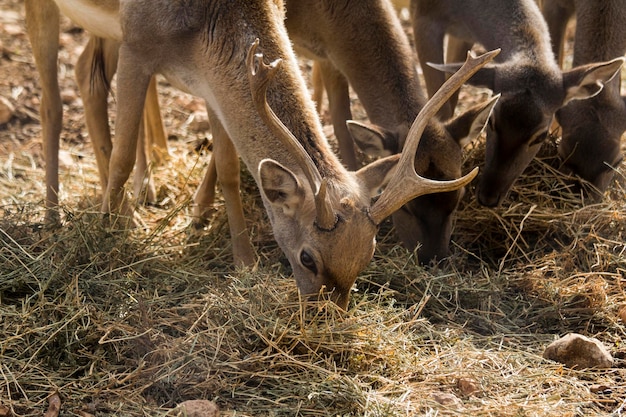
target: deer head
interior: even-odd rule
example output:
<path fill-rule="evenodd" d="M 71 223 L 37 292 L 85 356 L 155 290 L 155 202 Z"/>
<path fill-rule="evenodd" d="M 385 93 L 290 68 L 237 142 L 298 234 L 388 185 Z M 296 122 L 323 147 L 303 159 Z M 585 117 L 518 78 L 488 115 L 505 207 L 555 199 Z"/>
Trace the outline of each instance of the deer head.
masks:
<path fill-rule="evenodd" d="M 511 186 L 538 152 L 548 134 L 548 130 L 555 112 L 572 101 L 586 99 L 597 95 L 602 89 L 604 84 L 613 78 L 620 69 L 624 60 L 619 58 L 611 61 L 580 66 L 564 72 L 557 70 L 549 71 L 545 68 L 536 66 L 522 65 L 514 60 L 489 66 L 481 69 L 467 82 L 472 85 L 486 87 L 502 95 L 494 110 L 494 115 L 487 129 L 487 136 L 485 166 L 479 182 L 477 193 L 478 201 L 485 206 L 497 206 L 508 192 Z M 442 71 L 451 72 L 459 68 L 459 64 L 428 64 Z"/>
<path fill-rule="evenodd" d="M 420 138 L 429 121 L 452 93 L 479 68 L 492 59 L 498 51 L 488 53 L 476 58 L 469 57 L 460 70 L 452 76 L 422 110 L 411 127 L 402 153 L 381 159 L 355 172 L 345 172 L 345 180 L 338 175 L 321 175 L 310 155 L 305 152 L 301 144 L 284 125 L 267 104 L 266 89 L 280 67 L 280 60 L 265 65 L 262 54 L 256 53 L 258 42 L 252 46 L 248 55 L 249 78 L 256 108 L 264 121 L 273 133 L 292 154 L 297 156 L 303 175 L 299 175 L 271 159 L 264 159 L 259 166 L 260 186 L 273 227 L 275 238 L 289 259 L 299 289 L 303 295 L 317 295 L 321 291 L 330 291 L 337 304 L 343 308 L 347 306 L 350 290 L 359 272 L 367 266 L 375 250 L 375 237 L 379 224 L 408 201 L 425 194 L 454 191 L 469 183 L 477 173 L 477 169 L 459 179 L 448 181 L 429 180 L 416 174 L 414 162 Z M 387 186 L 373 203 L 371 199 L 380 187 Z"/>

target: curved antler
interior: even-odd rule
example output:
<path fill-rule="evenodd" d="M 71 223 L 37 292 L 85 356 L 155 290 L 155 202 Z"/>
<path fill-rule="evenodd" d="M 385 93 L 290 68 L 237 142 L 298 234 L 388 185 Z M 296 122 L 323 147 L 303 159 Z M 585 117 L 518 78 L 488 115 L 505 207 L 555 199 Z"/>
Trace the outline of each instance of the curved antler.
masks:
<path fill-rule="evenodd" d="M 430 119 L 434 117 L 441 107 L 452 95 L 462 85 L 476 72 L 495 57 L 501 51 L 497 49 L 486 53 L 478 57 L 473 57 L 469 52 L 466 60 L 462 67 L 448 79 L 427 103 L 420 112 L 410 128 L 407 139 L 395 172 L 380 197 L 370 209 L 370 217 L 375 224 L 380 224 L 383 220 L 410 200 L 424 194 L 457 190 L 472 181 L 478 172 L 478 168 L 474 168 L 469 174 L 456 180 L 442 181 L 427 179 L 420 176 L 415 172 L 414 161 L 420 139 Z"/>
<path fill-rule="evenodd" d="M 248 76 L 252 92 L 252 97 L 256 108 L 261 117 L 272 132 L 290 152 L 291 155 L 295 158 L 305 174 L 315 197 L 316 213 L 315 225 L 324 230 L 332 230 L 337 222 L 337 218 L 327 197 L 326 188 L 327 180 L 322 178 L 311 158 L 302 145 L 282 122 L 269 106 L 266 98 L 266 94 L 269 83 L 275 75 L 282 61 L 281 59 L 277 59 L 269 64 L 264 63 L 262 53 L 255 53 L 259 43 L 258 37 L 251 46 L 248 52 L 246 62 L 249 70 Z"/>

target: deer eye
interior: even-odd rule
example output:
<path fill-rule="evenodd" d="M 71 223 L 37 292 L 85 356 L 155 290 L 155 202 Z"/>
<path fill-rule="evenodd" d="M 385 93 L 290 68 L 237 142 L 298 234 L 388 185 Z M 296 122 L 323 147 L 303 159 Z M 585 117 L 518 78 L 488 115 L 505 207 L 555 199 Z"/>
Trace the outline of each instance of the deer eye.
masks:
<path fill-rule="evenodd" d="M 316 264 L 313 257 L 305 250 L 302 250 L 300 254 L 300 262 L 304 267 L 308 269 L 315 274 L 318 272 Z"/>

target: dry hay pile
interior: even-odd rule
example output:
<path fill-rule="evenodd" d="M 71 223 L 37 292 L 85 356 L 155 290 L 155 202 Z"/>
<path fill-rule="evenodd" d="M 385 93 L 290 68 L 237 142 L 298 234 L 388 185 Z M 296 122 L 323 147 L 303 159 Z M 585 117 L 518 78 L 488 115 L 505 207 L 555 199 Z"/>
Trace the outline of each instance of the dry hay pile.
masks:
<path fill-rule="evenodd" d="M 159 204 L 137 209 L 145 226 L 129 231 L 104 222 L 98 213 L 99 187 L 95 161 L 87 143 L 64 140 L 63 146 L 72 162 L 61 169 L 63 226 L 51 229 L 42 226 L 43 175 L 38 121 L 29 100 L 38 90 L 27 88 L 17 101 L 17 117 L 0 131 L 0 415 L 41 416 L 53 392 L 61 397 L 61 415 L 167 416 L 176 404 L 189 399 L 213 399 L 227 416 L 375 416 L 452 415 L 495 416 L 591 416 L 624 414 L 626 407 L 624 313 L 626 198 L 624 165 L 603 203 L 581 205 L 581 197 L 568 191 L 568 179 L 558 173 L 553 141 L 546 144 L 500 209 L 479 207 L 470 188 L 458 214 L 449 262 L 425 269 L 417 264 L 414 256 L 398 246 L 390 222 L 382 226 L 374 261 L 358 278 L 348 312 L 339 312 L 331 302 L 302 307 L 288 265 L 274 241 L 254 182 L 244 170 L 243 191 L 250 227 L 260 260 L 256 270 L 233 270 L 225 210 L 219 201 L 211 227 L 199 234 L 189 231 L 190 200 L 206 165 L 206 156 L 196 152 L 184 122 L 188 115 L 178 111 L 167 85 L 162 83 L 166 108 L 182 113 L 165 115 L 172 138 L 169 160 L 155 170 Z M 551 340 L 572 331 L 600 338 L 616 359 L 614 368 L 605 370 L 573 370 L 540 357 Z M 484 143 L 468 149 L 467 169 L 482 162 Z M 82 114 L 77 104 L 68 106 L 71 127 L 81 123 Z M 34 70 L 27 50 L 22 58 L 30 72 Z M 3 40 L 15 63 L 16 49 Z M 14 9 L 19 2 L 2 0 Z"/>

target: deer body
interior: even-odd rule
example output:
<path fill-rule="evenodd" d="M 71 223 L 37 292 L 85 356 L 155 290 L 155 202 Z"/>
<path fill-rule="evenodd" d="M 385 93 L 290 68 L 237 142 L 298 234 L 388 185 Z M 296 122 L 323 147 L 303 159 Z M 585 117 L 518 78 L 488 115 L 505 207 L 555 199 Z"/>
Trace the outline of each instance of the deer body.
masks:
<path fill-rule="evenodd" d="M 622 160 L 621 146 L 621 137 L 626 128 L 626 99 L 620 95 L 621 77 L 615 76 L 598 95 L 588 100 L 572 102 L 558 111 L 556 117 L 562 129 L 562 137 L 559 152 L 567 171 L 578 175 L 593 185 L 599 194 L 605 191 L 613 176 L 614 171 Z M 550 31 L 554 51 L 561 66 L 563 62 L 565 30 L 569 20 L 576 18 L 576 27 L 573 62 L 573 66 L 608 60 L 623 56 L 626 51 L 626 2 L 622 0 L 608 0 L 601 2 L 586 0 L 544 0 L 542 8 Z"/>
<path fill-rule="evenodd" d="M 331 116 L 341 155 L 348 168 L 356 169 L 353 138 L 365 152 L 375 156 L 387 156 L 401 151 L 410 127 L 427 100 L 421 88 L 411 47 L 394 9 L 388 0 L 286 0 L 286 27 L 297 52 L 314 60 L 319 69 L 327 91 Z M 419 246 L 418 255 L 422 263 L 447 256 L 454 213 L 462 194 L 461 190 L 443 194 L 422 196 L 410 202 L 393 216 L 396 231 L 405 246 L 411 250 Z M 493 103 L 487 102 L 444 124 L 437 119 L 431 120 L 421 140 L 415 163 L 417 172 L 422 176 L 439 179 L 452 179 L 461 177 L 462 152 L 460 143 L 478 135 L 488 119 Z M 352 119 L 348 86 L 353 88 L 367 113 L 370 124 L 345 123 Z"/>
<path fill-rule="evenodd" d="M 116 136 L 111 154 L 108 184 L 102 207 L 103 212 L 126 211 L 124 186 L 133 167 L 138 131 L 147 88 L 153 75 L 160 72 L 177 86 L 204 98 L 224 131 L 216 144 L 224 161 L 215 161 L 217 173 L 229 187 L 227 207 L 229 223 L 243 224 L 241 206 L 239 194 L 231 189 L 239 179 L 229 180 L 222 164 L 237 160 L 237 152 L 251 171 L 260 189 L 276 240 L 288 258 L 300 291 L 306 295 L 316 295 L 322 290 L 331 291 L 334 300 L 344 308 L 357 275 L 369 262 L 373 254 L 377 227 L 381 221 L 409 200 L 427 193 L 452 191 L 466 185 L 477 172 L 455 181 L 426 180 L 415 174 L 413 163 L 418 144 L 427 120 L 437 112 L 439 105 L 479 67 L 492 58 L 492 53 L 471 62 L 451 80 L 411 128 L 405 153 L 382 159 L 355 172 L 348 172 L 329 148 L 313 104 L 296 62 L 284 24 L 282 3 L 269 0 L 128 0 L 119 2 L 118 17 L 123 34 L 119 50 Z M 108 13 L 110 2 L 82 1 L 89 5 L 88 12 L 103 5 L 102 13 Z M 389 181 L 388 187 L 373 204 L 370 198 Z M 54 0 L 59 4 L 70 4 L 68 0 Z"/>
<path fill-rule="evenodd" d="M 502 95 L 494 110 L 493 123 L 488 127 L 485 166 L 477 190 L 478 201 L 485 206 L 495 206 L 503 199 L 514 182 L 536 154 L 547 135 L 549 126 L 555 112 L 572 100 L 589 98 L 597 93 L 620 70 L 622 59 L 582 66 L 563 72 L 559 69 L 551 49 L 548 28 L 534 0 L 514 0 L 510 1 L 490 0 L 412 0 L 411 9 L 416 47 L 430 94 L 443 82 L 446 72 L 454 71 L 459 65 L 427 65 L 427 62 L 443 63 L 444 37 L 447 33 L 456 39 L 447 54 L 453 59 L 458 59 L 458 53 L 477 43 L 486 48 L 500 47 L 502 51 L 494 65 L 480 71 L 469 82 L 474 85 L 487 87 Z M 452 105 L 447 111 L 453 111 Z"/>

